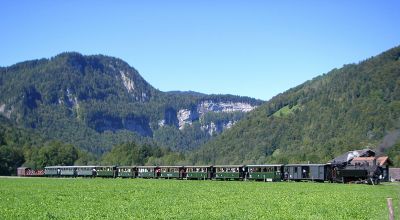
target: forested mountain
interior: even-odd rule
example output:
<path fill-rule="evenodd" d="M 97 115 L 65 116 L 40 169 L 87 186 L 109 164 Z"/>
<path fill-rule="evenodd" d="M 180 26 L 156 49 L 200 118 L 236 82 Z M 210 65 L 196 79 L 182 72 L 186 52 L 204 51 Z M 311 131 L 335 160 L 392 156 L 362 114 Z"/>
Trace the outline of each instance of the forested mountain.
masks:
<path fill-rule="evenodd" d="M 22 62 L 8 67 L 0 67 L 0 114 L 7 118 L 13 123 L 41 134 L 44 140 L 58 140 L 68 143 L 99 155 L 109 150 L 115 145 L 130 142 L 168 147 L 174 150 L 183 151 L 193 149 L 230 127 L 243 117 L 246 113 L 262 103 L 260 100 L 244 97 L 225 95 L 209 95 L 193 92 L 162 92 L 154 88 L 140 76 L 139 72 L 120 59 L 101 55 L 86 56 L 73 52 L 60 54 L 50 59 L 43 59 Z"/>
<path fill-rule="evenodd" d="M 400 166 L 400 150 L 399 133 L 400 123 L 400 47 L 396 47 L 375 57 L 368 59 L 357 64 L 346 65 L 339 69 L 335 69 L 276 96 L 250 113 L 232 128 L 197 150 L 191 157 L 190 162 L 201 164 L 229 164 L 242 163 L 246 164 L 259 163 L 325 162 L 351 149 L 378 148 L 390 154 L 395 163 Z M 385 136 L 392 138 L 390 145 L 388 141 L 382 142 Z"/>
<path fill-rule="evenodd" d="M 85 152 L 81 151 L 73 146 L 72 145 L 64 144 L 58 141 L 45 141 L 39 134 L 17 126 L 13 122 L 2 116 L 0 116 L 0 175 L 8 175 L 16 173 L 16 168 L 24 164 L 33 168 L 42 168 L 46 165 L 62 165 L 85 164 L 94 158 Z"/>

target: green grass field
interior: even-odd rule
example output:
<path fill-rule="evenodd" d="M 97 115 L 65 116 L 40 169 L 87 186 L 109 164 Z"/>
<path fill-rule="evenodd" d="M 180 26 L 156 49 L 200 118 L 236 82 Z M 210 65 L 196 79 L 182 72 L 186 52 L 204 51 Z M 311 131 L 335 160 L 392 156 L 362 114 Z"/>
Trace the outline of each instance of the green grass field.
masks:
<path fill-rule="evenodd" d="M 363 185 L 351 185 L 320 183 L 276 183 L 225 181 L 206 181 L 123 179 L 79 179 L 19 178 L 0 178 L 0 219 L 388 219 L 386 197 L 392 197 L 396 208 L 396 217 L 400 217 L 398 209 L 400 190 L 400 185 L 381 185 L 377 186 Z"/>

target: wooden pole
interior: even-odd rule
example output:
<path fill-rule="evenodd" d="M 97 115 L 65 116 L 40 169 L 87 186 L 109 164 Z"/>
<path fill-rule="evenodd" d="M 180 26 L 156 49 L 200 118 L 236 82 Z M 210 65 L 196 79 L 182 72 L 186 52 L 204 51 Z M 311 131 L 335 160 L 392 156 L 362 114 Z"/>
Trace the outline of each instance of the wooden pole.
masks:
<path fill-rule="evenodd" d="M 387 204 L 389 212 L 389 220 L 394 220 L 394 212 L 392 202 L 392 198 L 387 198 Z"/>

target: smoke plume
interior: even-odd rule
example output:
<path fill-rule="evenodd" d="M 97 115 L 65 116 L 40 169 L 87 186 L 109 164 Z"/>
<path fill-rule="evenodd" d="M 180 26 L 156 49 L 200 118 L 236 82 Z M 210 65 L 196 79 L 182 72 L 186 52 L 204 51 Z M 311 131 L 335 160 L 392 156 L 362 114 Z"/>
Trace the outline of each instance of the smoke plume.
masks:
<path fill-rule="evenodd" d="M 386 136 L 385 135 L 382 141 L 379 145 L 377 149 L 378 154 L 379 153 L 383 153 L 386 150 L 393 146 L 399 138 L 400 136 L 400 129 L 399 129 L 389 132 Z"/>

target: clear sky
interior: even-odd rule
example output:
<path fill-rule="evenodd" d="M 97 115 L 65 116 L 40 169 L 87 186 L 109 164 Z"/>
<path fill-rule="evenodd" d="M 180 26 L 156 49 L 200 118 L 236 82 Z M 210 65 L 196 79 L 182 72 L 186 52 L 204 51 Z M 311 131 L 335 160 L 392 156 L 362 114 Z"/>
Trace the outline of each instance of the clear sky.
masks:
<path fill-rule="evenodd" d="M 231 94 L 253 97 L 266 100 L 277 94 L 335 68 L 339 68 L 345 64 L 361 61 L 400 44 L 400 1 L 370 1 L 366 0 L 322 1 L 247 1 L 223 0 L 175 1 L 171 0 L 157 1 L 108 1 L 104 0 L 26 1 L 0 1 L 0 66 L 8 66 L 21 61 L 40 58 L 49 58 L 65 51 L 75 51 L 86 55 L 102 54 L 121 58 L 137 69 L 146 80 L 155 87 L 163 91 L 178 90 L 189 90 L 211 94 Z"/>

